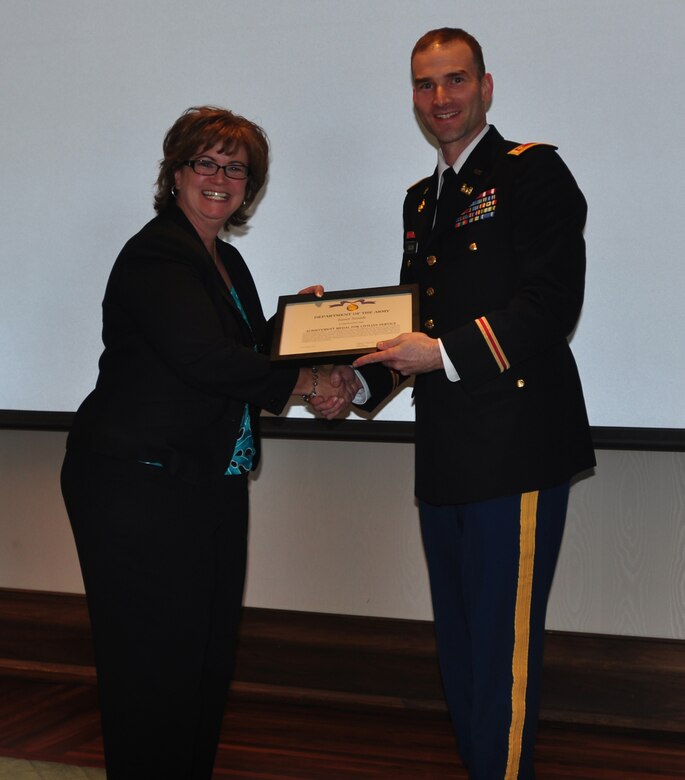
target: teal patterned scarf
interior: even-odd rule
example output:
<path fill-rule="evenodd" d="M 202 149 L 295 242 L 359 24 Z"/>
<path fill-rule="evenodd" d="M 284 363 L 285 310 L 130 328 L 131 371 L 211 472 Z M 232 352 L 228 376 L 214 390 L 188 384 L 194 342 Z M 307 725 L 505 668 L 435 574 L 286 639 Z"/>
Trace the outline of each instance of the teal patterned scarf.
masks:
<path fill-rule="evenodd" d="M 230 463 L 224 475 L 238 475 L 247 473 L 252 469 L 254 457 L 256 453 L 252 431 L 248 404 L 245 405 L 237 439 L 231 459 Z M 251 326 L 234 287 L 232 287 L 230 293 L 244 320 L 251 331 Z"/>

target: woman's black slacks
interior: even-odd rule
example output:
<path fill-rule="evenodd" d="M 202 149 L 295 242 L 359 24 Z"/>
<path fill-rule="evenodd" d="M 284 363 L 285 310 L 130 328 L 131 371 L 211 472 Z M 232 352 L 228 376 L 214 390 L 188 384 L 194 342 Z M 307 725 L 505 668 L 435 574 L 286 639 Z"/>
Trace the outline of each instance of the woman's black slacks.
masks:
<path fill-rule="evenodd" d="M 189 484 L 171 476 L 165 468 L 79 451 L 68 451 L 62 470 L 62 489 L 79 556 L 93 632 L 108 780 L 210 780 L 234 659 L 245 576 L 248 512 L 247 476 L 227 476 L 208 485 Z"/>

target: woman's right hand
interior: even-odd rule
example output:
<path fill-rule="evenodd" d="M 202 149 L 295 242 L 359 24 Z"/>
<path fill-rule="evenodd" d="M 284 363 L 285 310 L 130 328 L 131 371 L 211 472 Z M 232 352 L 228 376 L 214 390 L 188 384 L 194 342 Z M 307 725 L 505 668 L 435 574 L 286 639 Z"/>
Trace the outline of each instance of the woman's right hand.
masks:
<path fill-rule="evenodd" d="M 319 367 L 315 371 L 311 368 L 302 368 L 295 387 L 292 393 L 302 395 L 316 413 L 328 419 L 332 419 L 344 411 L 348 410 L 353 399 L 361 386 L 355 372 L 350 366 L 334 366 L 328 365 Z"/>

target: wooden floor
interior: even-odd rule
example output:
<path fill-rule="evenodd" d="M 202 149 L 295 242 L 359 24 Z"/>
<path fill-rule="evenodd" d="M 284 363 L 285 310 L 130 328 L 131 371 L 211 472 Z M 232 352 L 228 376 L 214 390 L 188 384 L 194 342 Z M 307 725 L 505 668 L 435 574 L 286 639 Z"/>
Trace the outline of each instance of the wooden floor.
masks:
<path fill-rule="evenodd" d="M 274 701 L 268 696 L 245 695 L 237 690 L 228 704 L 214 778 L 233 778 L 342 780 L 347 778 L 420 779 L 465 780 L 466 776 L 456 757 L 448 720 L 444 712 L 398 707 L 359 707 L 343 703 L 333 706 L 300 699 Z M 89 766 L 102 766 L 102 750 L 95 687 L 90 684 L 49 682 L 0 676 L 0 755 Z M 666 780 L 685 777 L 685 737 L 681 734 L 627 731 L 585 726 L 555 725 L 548 722 L 541 725 L 537 755 L 537 780 L 600 778 L 607 780 Z"/>
<path fill-rule="evenodd" d="M 431 623 L 246 608 L 244 614 L 233 689 L 228 703 L 214 777 L 268 780 L 426 779 L 467 780 L 457 757 L 442 693 Z M 551 634 L 547 636 L 543 697 L 537 753 L 537 780 L 673 780 L 685 777 L 685 642 L 585 635 Z M 103 761 L 91 642 L 85 600 L 75 595 L 0 590 L 0 756 L 85 766 L 102 766 Z"/>

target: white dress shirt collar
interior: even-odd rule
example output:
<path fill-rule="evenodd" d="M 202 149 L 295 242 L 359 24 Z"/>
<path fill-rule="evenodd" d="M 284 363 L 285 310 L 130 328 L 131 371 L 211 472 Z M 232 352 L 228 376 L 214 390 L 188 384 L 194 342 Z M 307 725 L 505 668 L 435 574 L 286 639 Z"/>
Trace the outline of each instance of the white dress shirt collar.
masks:
<path fill-rule="evenodd" d="M 473 150 L 486 134 L 490 127 L 487 123 L 482 130 L 470 143 L 462 152 L 458 157 L 452 167 L 457 174 L 466 160 Z M 438 196 L 442 185 L 442 173 L 449 167 L 444 158 L 442 150 L 438 148 Z"/>

